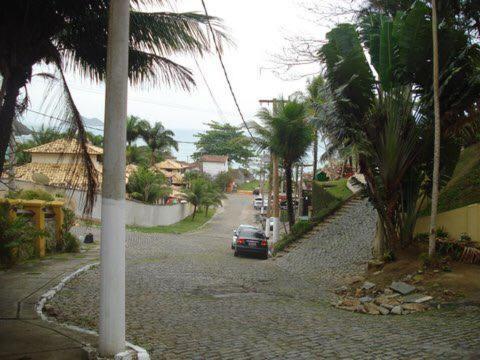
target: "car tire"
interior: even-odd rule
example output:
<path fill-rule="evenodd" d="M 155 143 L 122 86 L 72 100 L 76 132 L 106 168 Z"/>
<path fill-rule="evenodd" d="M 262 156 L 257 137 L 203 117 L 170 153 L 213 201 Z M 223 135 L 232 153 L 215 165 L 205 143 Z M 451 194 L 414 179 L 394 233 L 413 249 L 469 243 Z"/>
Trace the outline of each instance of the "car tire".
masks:
<path fill-rule="evenodd" d="M 237 251 L 235 251 L 234 254 L 235 257 L 239 257 L 237 256 L 239 255 Z"/>
<path fill-rule="evenodd" d="M 235 248 L 235 246 L 233 245 L 231 245 L 231 249 L 234 250 Z"/>
<path fill-rule="evenodd" d="M 268 253 L 269 252 L 265 253 L 262 257 L 263 260 L 267 260 L 268 258 Z"/>

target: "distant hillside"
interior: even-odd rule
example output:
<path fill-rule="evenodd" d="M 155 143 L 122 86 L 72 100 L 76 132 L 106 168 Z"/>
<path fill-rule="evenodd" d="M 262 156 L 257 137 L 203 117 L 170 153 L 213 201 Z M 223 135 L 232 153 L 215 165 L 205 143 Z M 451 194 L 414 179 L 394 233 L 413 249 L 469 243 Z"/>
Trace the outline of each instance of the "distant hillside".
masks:
<path fill-rule="evenodd" d="M 446 186 L 442 190 L 439 197 L 438 211 L 443 212 L 457 208 L 463 207 L 475 203 L 480 203 L 480 142 L 463 150 L 461 154 L 457 165 L 454 171 L 452 178 Z M 430 204 L 422 211 L 422 215 L 428 215 L 430 212 Z"/>
<path fill-rule="evenodd" d="M 84 125 L 88 127 L 93 127 L 101 129 L 103 129 L 104 123 L 100 120 L 97 118 L 89 118 L 82 116 L 82 120 Z"/>

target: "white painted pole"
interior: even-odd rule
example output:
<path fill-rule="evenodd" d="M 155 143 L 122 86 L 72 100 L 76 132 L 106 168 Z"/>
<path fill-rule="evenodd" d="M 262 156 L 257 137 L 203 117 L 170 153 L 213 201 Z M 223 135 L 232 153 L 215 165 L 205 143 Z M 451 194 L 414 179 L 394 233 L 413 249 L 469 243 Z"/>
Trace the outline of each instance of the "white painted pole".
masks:
<path fill-rule="evenodd" d="M 99 337 L 99 351 L 102 356 L 112 356 L 125 350 L 125 161 L 126 128 L 127 106 L 128 78 L 129 11 L 129 0 L 110 0 L 106 76 L 104 148 L 102 198 L 101 259 L 101 279 Z"/>

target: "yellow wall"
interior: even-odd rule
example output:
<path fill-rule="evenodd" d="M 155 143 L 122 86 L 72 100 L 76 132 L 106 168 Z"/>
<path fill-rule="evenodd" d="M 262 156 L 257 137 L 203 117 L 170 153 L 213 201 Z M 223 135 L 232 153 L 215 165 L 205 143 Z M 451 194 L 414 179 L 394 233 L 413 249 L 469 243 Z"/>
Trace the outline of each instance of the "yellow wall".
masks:
<path fill-rule="evenodd" d="M 468 234 L 472 239 L 474 241 L 480 242 L 480 204 L 473 204 L 468 206 L 441 213 L 437 217 L 437 228 L 444 228 L 452 238 L 458 239 L 462 233 Z M 418 218 L 415 229 L 415 233 L 420 233 L 429 232 L 430 220 L 430 216 Z"/>

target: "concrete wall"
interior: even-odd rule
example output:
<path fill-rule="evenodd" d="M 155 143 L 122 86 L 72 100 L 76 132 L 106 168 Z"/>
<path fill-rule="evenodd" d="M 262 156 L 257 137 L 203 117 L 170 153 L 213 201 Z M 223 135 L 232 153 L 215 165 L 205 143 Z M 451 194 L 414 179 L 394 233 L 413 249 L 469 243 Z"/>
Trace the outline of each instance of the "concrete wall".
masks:
<path fill-rule="evenodd" d="M 214 177 L 217 175 L 222 172 L 227 172 L 228 170 L 228 164 L 227 162 L 223 163 L 215 162 L 203 162 L 202 165 L 203 172 L 204 172 Z"/>
<path fill-rule="evenodd" d="M 453 239 L 458 239 L 462 233 L 466 233 L 471 237 L 473 241 L 480 242 L 480 204 L 473 204 L 468 206 L 441 213 L 438 214 L 437 219 L 437 228 L 444 228 Z M 430 216 L 418 218 L 415 229 L 415 233 L 428 233 L 430 225 Z"/>
<path fill-rule="evenodd" d="M 135 201 L 126 200 L 126 209 L 125 207 L 126 222 L 128 225 L 151 226 L 157 226 L 170 225 L 180 221 L 193 213 L 193 207 L 189 203 L 170 205 L 150 205 Z M 64 196 L 69 207 L 74 210 L 77 216 L 83 217 L 83 208 L 86 192 L 79 190 L 71 190 L 63 188 L 45 185 L 40 185 L 29 182 L 16 180 L 15 184 L 18 189 L 41 189 L 46 191 L 53 195 L 60 194 Z M 91 219 L 101 221 L 101 194 L 96 195 L 96 201 L 91 215 Z M 6 189 L 0 188 L 0 196 Z"/>

